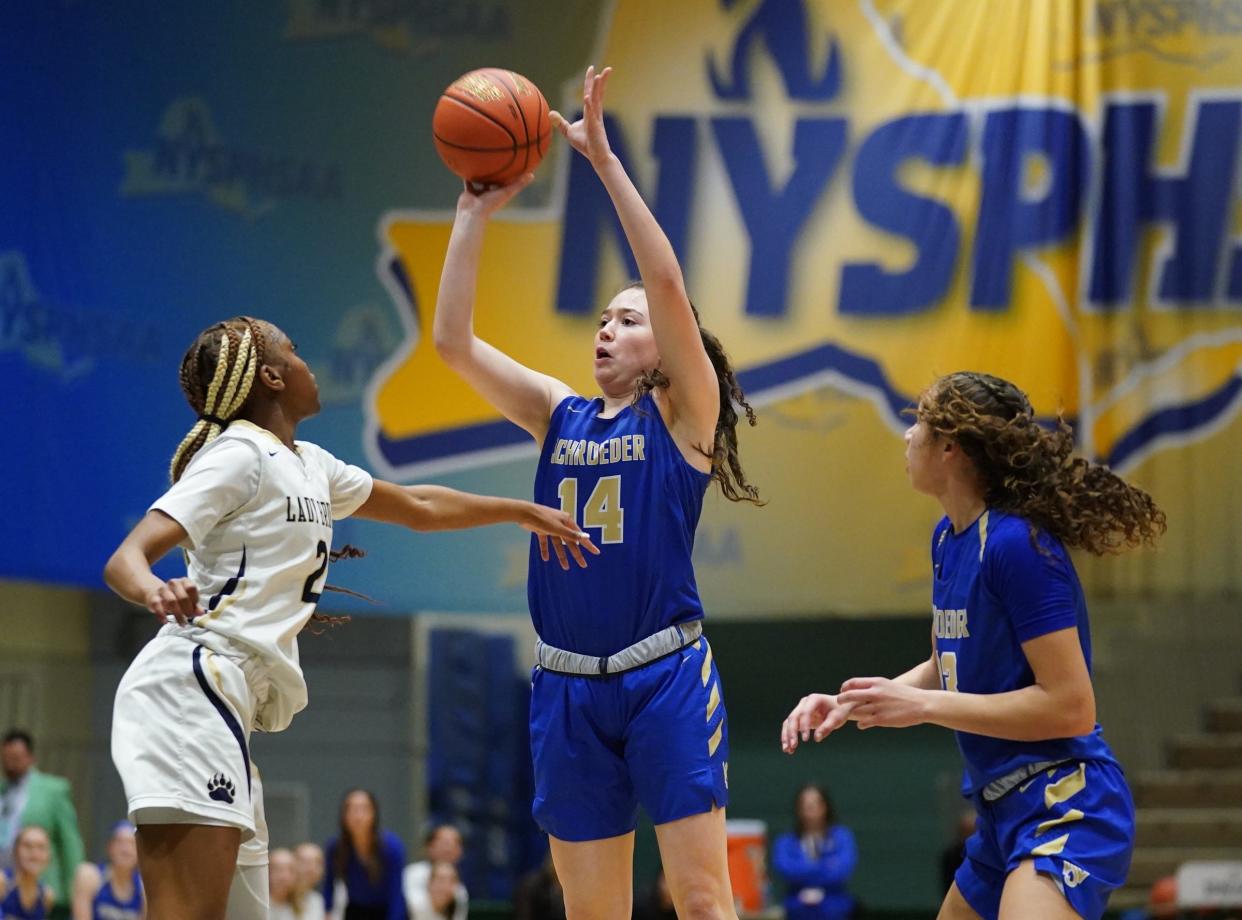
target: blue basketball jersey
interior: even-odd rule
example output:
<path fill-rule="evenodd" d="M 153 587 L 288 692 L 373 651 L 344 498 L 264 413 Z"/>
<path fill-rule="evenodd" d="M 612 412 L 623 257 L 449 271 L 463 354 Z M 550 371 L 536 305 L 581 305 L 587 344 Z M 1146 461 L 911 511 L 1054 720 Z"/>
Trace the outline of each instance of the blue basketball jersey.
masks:
<path fill-rule="evenodd" d="M 133 871 L 132 894 L 128 899 L 122 900 L 114 893 L 112 873 L 105 865 L 100 867 L 104 882 L 92 903 L 92 920 L 141 920 L 143 905 L 143 900 L 141 879 L 137 870 Z"/>
<path fill-rule="evenodd" d="M 565 399 L 553 410 L 535 478 L 534 501 L 570 512 L 601 550 L 600 556 L 589 556 L 586 570 L 571 564 L 569 572 L 540 559 L 536 540 L 532 537 L 528 583 L 529 607 L 537 634 L 549 645 L 587 655 L 608 656 L 668 626 L 704 616 L 691 563 L 694 535 L 710 476 L 689 465 L 666 428 L 653 398 L 647 393 L 637 405 L 627 407 L 611 420 L 598 417 L 604 401 L 574 396 Z"/>
<path fill-rule="evenodd" d="M 43 920 L 47 917 L 46 902 L 47 887 L 40 882 L 34 905 L 28 908 L 22 904 L 14 873 L 7 868 L 4 872 L 4 889 L 6 893 L 0 900 L 0 920 Z"/>
<path fill-rule="evenodd" d="M 932 542 L 934 645 L 944 690 L 988 694 L 1007 692 L 1034 685 L 1034 676 L 1020 645 L 1024 642 L 1064 628 L 1076 627 L 1088 670 L 1091 666 L 1091 643 L 1085 599 L 1074 566 L 1061 542 L 1043 531 L 1037 536 L 1044 553 L 1031 544 L 1028 521 L 991 508 L 960 534 L 955 534 L 947 516 L 936 526 Z M 1029 742 L 1004 740 L 963 732 L 955 732 L 965 763 L 962 791 L 966 795 L 974 794 L 989 783 L 1028 763 L 1074 759 L 1115 762 L 1097 723 L 1092 733 L 1074 738 Z"/>

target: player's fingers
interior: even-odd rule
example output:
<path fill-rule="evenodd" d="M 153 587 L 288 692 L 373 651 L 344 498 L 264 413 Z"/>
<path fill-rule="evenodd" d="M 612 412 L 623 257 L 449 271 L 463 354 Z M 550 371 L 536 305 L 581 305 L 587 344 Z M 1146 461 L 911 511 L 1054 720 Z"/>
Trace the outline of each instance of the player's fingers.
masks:
<path fill-rule="evenodd" d="M 583 93 L 584 97 L 584 103 L 590 98 L 592 86 L 593 86 L 595 69 L 593 64 L 588 66 L 584 79 Z"/>
<path fill-rule="evenodd" d="M 853 690 L 847 690 L 837 695 L 838 704 L 847 705 L 873 702 L 878 696 L 878 692 L 873 689 L 857 689 Z"/>
<path fill-rule="evenodd" d="M 192 603 L 193 608 L 189 613 L 191 618 L 202 615 L 206 612 L 202 606 L 198 586 L 186 579 L 187 589 L 187 594 Z"/>
<path fill-rule="evenodd" d="M 844 724 L 848 710 L 843 707 L 837 707 L 831 711 L 828 715 L 814 731 L 814 739 L 817 743 L 821 741 Z"/>
<path fill-rule="evenodd" d="M 549 116 L 554 128 L 559 131 L 562 135 L 568 139 L 569 133 L 569 123 L 559 112 L 551 111 Z"/>
<path fill-rule="evenodd" d="M 175 579 L 168 583 L 168 587 L 173 596 L 176 609 L 179 615 L 188 617 L 193 615 L 197 606 L 196 601 L 190 598 L 184 579 Z"/>
<path fill-rule="evenodd" d="M 559 511 L 554 514 L 551 527 L 554 534 L 568 541 L 576 541 L 588 536 L 585 532 L 581 530 L 573 516 Z"/>
<path fill-rule="evenodd" d="M 595 80 L 595 86 L 594 97 L 596 105 L 602 108 L 604 101 L 608 79 L 612 72 L 611 66 L 605 67 Z"/>
<path fill-rule="evenodd" d="M 569 542 L 568 547 L 569 551 L 579 568 L 587 569 L 587 563 L 583 555 L 581 548 L 577 542 Z"/>
<path fill-rule="evenodd" d="M 791 753 L 798 748 L 799 740 L 794 721 L 794 712 L 789 716 L 783 724 L 782 729 L 782 740 L 783 746 L 787 753 Z"/>
<path fill-rule="evenodd" d="M 553 548 L 555 552 L 561 568 L 567 572 L 569 569 L 569 562 L 565 550 L 563 541 L 558 537 L 551 538 Z"/>
<path fill-rule="evenodd" d="M 160 588 L 156 596 L 158 607 L 158 612 L 164 616 L 172 616 L 179 625 L 188 625 L 188 618 L 180 611 L 180 605 L 173 591 L 166 585 Z"/>
<path fill-rule="evenodd" d="M 871 688 L 881 679 L 873 677 L 855 677 L 847 680 L 841 685 L 841 690 L 844 691 Z"/>
<path fill-rule="evenodd" d="M 812 725 L 813 704 L 809 699 L 805 699 L 799 705 L 795 722 L 796 729 L 802 741 L 808 740 Z"/>
<path fill-rule="evenodd" d="M 549 562 L 548 537 L 543 534 L 537 534 L 540 556 L 543 562 Z"/>

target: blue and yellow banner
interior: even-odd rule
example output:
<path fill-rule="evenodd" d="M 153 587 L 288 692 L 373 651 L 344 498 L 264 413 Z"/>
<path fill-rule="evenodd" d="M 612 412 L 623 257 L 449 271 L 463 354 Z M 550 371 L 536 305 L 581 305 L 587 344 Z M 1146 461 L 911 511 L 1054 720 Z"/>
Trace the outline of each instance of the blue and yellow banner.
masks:
<path fill-rule="evenodd" d="M 0 251 L 6 317 L 46 303 L 51 326 L 76 332 L 60 344 L 6 319 L 0 368 L 56 404 L 103 359 L 173 389 L 176 354 L 198 325 L 241 308 L 266 314 L 305 338 L 330 407 L 304 434 L 388 477 L 526 495 L 533 475 L 533 446 L 437 359 L 429 333 L 456 185 L 432 154 L 428 118 L 441 86 L 475 66 L 507 65 L 538 82 L 554 108 L 575 112 L 586 63 L 614 66 L 607 107 L 609 136 L 676 248 L 704 323 L 722 338 L 762 422 L 742 435 L 743 463 L 770 503 L 761 509 L 709 502 L 695 556 L 709 610 L 732 615 L 910 612 L 926 605 L 932 501 L 910 492 L 903 470 L 903 411 L 936 375 L 967 367 L 1010 377 L 1029 392 L 1042 416 L 1067 415 L 1084 452 L 1136 478 L 1170 512 L 1165 550 L 1086 572 L 1101 590 L 1212 591 L 1239 588 L 1238 525 L 1221 496 L 1236 492 L 1242 376 L 1242 259 L 1237 180 L 1242 109 L 1242 11 L 1230 2 L 906 0 L 626 0 L 573 14 L 484 2 L 439 8 L 438 17 L 367 17 L 365 5 L 289 2 L 280 17 L 239 7 L 229 14 L 251 26 L 237 66 L 250 77 L 239 92 L 201 62 L 165 63 L 180 79 L 128 85 L 107 96 L 118 124 L 94 121 L 111 165 L 98 169 L 99 149 L 60 150 L 55 161 L 85 177 L 67 202 L 88 220 L 53 228 L 10 221 Z M 636 271 L 607 196 L 586 162 L 558 144 L 530 189 L 492 222 L 479 281 L 476 332 L 520 361 L 591 393 L 591 340 L 598 309 Z M 373 556 L 359 568 L 369 589 L 400 608 L 522 609 L 523 538 L 513 533 L 418 539 L 362 527 Z M 183 421 L 174 390 L 151 420 L 92 432 L 104 458 L 123 456 L 135 439 L 172 448 Z M 94 531 L 103 535 L 62 568 L 75 581 L 143 507 L 135 488 Z M 143 453 L 137 478 L 153 498 L 156 462 Z M 169 304 L 188 302 L 185 322 L 168 322 Z M 286 82 L 260 81 L 261 64 L 278 69 Z M 107 304 L 114 321 L 98 324 L 92 304 Z M 38 156 L 17 161 L 37 181 Z M 132 42 L 112 28 L 113 53 Z M 120 265 L 153 281 L 143 289 Z M 125 223 L 120 243 L 103 231 Z"/>

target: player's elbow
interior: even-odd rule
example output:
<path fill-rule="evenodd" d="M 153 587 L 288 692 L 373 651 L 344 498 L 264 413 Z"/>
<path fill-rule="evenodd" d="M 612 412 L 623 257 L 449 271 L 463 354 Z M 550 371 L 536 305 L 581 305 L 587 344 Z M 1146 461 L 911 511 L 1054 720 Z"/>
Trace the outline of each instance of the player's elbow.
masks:
<path fill-rule="evenodd" d="M 679 266 L 676 263 L 649 271 L 649 276 L 645 276 L 643 280 L 644 287 L 650 297 L 654 293 L 665 298 L 680 296 L 685 296 L 684 279 Z"/>
<path fill-rule="evenodd" d="M 118 548 L 109 558 L 103 569 L 103 579 L 106 585 L 116 593 L 120 593 L 119 588 L 121 581 L 124 564 L 122 556 L 122 549 Z"/>
<path fill-rule="evenodd" d="M 1086 690 L 1060 702 L 1058 709 L 1058 737 L 1077 737 L 1089 734 L 1094 730 L 1096 723 L 1096 706 L 1093 692 L 1089 686 Z"/>
<path fill-rule="evenodd" d="M 419 532 L 429 532 L 439 529 L 436 525 L 436 511 L 433 501 L 425 496 L 417 494 L 413 491 L 416 487 L 411 487 L 406 490 L 404 504 L 403 523 L 412 530 Z"/>
<path fill-rule="evenodd" d="M 450 365 L 464 356 L 467 351 L 468 343 L 468 338 L 462 335 L 436 327 L 433 333 L 433 345 L 440 358 Z"/>
<path fill-rule="evenodd" d="M 416 485 L 404 488 L 404 506 L 402 520 L 407 527 L 418 532 L 432 532 L 453 529 L 458 526 L 453 502 L 431 487 Z"/>

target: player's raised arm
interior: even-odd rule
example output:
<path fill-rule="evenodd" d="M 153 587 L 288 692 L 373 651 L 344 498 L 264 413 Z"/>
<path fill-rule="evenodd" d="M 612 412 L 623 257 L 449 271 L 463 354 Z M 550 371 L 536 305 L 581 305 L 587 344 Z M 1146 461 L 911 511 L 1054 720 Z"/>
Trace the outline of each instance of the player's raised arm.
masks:
<path fill-rule="evenodd" d="M 711 445 L 719 414 L 720 399 L 716 373 L 703 344 L 700 329 L 686 292 L 683 275 L 671 244 L 610 146 L 603 122 L 604 98 L 611 67 L 597 73 L 589 66 L 584 81 L 583 118 L 571 124 L 556 111 L 550 114 L 553 123 L 579 153 L 588 158 L 608 191 L 636 260 L 647 297 L 652 328 L 661 360 L 660 369 L 669 380 L 667 392 L 674 411 L 673 424 L 688 432 L 694 441 L 705 447 Z"/>
<path fill-rule="evenodd" d="M 509 185 L 479 194 L 466 189 L 459 197 L 456 215 L 442 271 L 433 329 L 435 347 L 441 358 L 508 419 L 531 434 L 536 441 L 542 442 L 551 412 L 572 390 L 561 381 L 528 368 L 474 335 L 473 316 L 480 257 L 485 229 L 489 217 L 528 184 L 532 177 L 529 173 Z M 524 321 L 521 316 L 513 315 L 515 324 Z M 504 309 L 506 305 L 498 304 L 494 308 Z"/>

